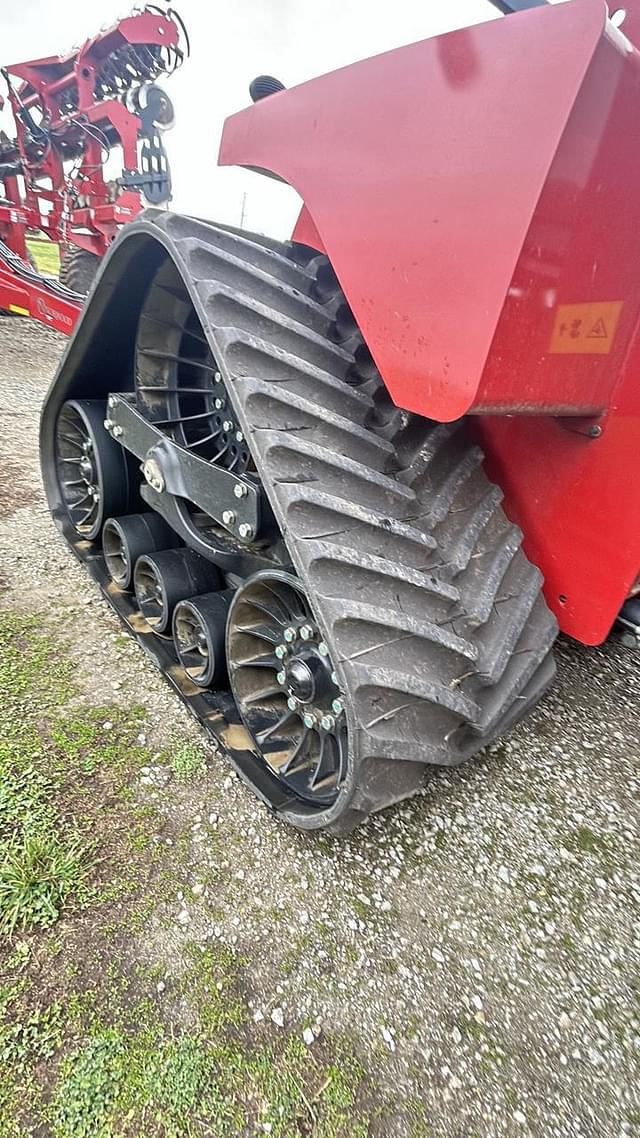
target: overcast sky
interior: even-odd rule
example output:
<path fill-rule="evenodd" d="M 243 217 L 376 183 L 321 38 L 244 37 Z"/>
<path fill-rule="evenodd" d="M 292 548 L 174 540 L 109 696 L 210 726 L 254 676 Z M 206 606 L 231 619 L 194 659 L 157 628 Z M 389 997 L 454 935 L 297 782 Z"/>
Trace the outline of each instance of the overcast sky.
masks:
<path fill-rule="evenodd" d="M 174 181 L 174 209 L 238 225 L 243 197 L 246 192 L 246 226 L 277 236 L 288 235 L 296 210 L 296 196 L 288 187 L 247 171 L 215 167 L 222 125 L 225 117 L 249 103 L 248 84 L 257 73 L 272 73 L 289 86 L 353 61 L 448 30 L 497 17 L 489 0 L 177 0 L 175 5 L 188 27 L 193 52 L 179 73 L 163 83 L 175 104 L 177 126 L 165 136 Z M 64 52 L 131 10 L 125 0 L 22 0 L 14 5 L 5 0 L 0 21 L 0 50 L 3 64 Z M 12 130 L 5 111 L 1 123 L 8 133 Z"/>

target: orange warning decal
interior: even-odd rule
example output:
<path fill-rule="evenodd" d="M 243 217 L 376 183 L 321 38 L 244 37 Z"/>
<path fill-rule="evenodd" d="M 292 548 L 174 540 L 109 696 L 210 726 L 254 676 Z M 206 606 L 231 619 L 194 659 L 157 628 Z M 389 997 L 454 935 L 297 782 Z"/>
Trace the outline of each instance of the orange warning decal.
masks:
<path fill-rule="evenodd" d="M 613 346 L 616 330 L 623 305 L 623 301 L 612 301 L 565 305 L 558 306 L 549 350 L 553 354 L 608 354 Z"/>

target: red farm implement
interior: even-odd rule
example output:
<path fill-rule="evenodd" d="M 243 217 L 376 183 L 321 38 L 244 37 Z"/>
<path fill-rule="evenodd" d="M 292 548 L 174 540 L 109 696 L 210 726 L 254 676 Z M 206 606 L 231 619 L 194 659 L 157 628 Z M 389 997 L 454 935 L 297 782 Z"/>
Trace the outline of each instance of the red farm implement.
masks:
<path fill-rule="evenodd" d="M 553 647 L 559 629 L 586 645 L 600 644 L 621 618 L 635 638 L 640 631 L 640 518 L 634 472 L 640 447 L 640 150 L 632 144 L 640 111 L 640 0 L 610 18 L 604 0 L 574 0 L 558 5 L 499 0 L 503 18 L 391 51 L 287 90 L 265 75 L 251 85 L 255 103 L 226 121 L 219 161 L 260 171 L 294 186 L 304 203 L 291 240 L 284 243 L 153 209 L 124 230 L 110 251 L 44 407 L 41 429 L 42 472 L 55 522 L 108 599 L 251 787 L 283 817 L 301 829 L 345 830 L 373 812 L 420 791 L 428 765 L 456 766 L 512 727 L 538 702 L 554 678 Z"/>
<path fill-rule="evenodd" d="M 68 54 L 3 67 L 15 129 L 14 138 L 0 132 L 0 306 L 14 312 L 32 315 L 60 331 L 71 332 L 100 261 L 122 226 L 138 217 L 144 202 L 157 206 L 171 199 L 171 178 L 161 133 L 174 121 L 170 100 L 155 80 L 173 72 L 182 61 L 187 47 L 186 34 L 175 12 L 149 5 L 88 40 L 81 48 Z M 61 249 L 60 283 L 42 277 L 29 262 L 27 234 L 42 233 Z M 120 170 L 108 180 L 104 164 L 117 151 L 121 152 Z"/>

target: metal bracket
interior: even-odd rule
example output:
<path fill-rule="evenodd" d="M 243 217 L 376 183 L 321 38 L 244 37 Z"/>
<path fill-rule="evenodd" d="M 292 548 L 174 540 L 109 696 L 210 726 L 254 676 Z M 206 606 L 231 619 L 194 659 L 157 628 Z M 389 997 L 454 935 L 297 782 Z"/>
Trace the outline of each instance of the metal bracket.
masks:
<path fill-rule="evenodd" d="M 155 492 L 189 500 L 211 517 L 238 540 L 249 545 L 254 540 L 260 529 L 261 492 L 259 487 L 225 469 L 195 455 L 166 436 L 156 427 L 145 419 L 133 405 L 134 396 L 127 394 L 109 394 L 105 427 L 122 446 L 141 460 L 143 475 Z"/>

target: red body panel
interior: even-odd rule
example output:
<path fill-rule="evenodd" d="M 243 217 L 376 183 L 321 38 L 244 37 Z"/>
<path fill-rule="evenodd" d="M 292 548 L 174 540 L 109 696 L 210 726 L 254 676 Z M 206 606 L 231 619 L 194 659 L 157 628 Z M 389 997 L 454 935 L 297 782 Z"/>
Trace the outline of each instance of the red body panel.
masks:
<path fill-rule="evenodd" d="M 30 316 L 58 332 L 69 335 L 73 332 L 81 310 L 81 306 L 50 291 L 45 286 L 29 282 L 12 274 L 8 266 L 0 261 L 0 308 L 21 316 Z"/>
<path fill-rule="evenodd" d="M 547 598 L 564 631 L 589 644 L 604 640 L 640 569 L 640 520 L 634 478 L 640 444 L 639 324 L 640 314 L 640 153 L 633 143 L 640 106 L 640 55 L 607 21 L 604 0 L 578 0 L 544 7 L 391 52 L 266 99 L 227 121 L 219 160 L 276 173 L 299 191 L 305 203 L 294 237 L 327 251 L 395 403 L 443 422 L 475 412 L 491 472 L 505 492 L 507 511 L 522 527 L 529 556 L 545 573 Z"/>
<path fill-rule="evenodd" d="M 295 187 L 302 196 L 392 396 L 403 407 L 442 420 L 454 420 L 467 412 L 476 401 L 491 344 L 528 230 L 586 72 L 603 35 L 606 14 L 603 0 L 582 1 L 537 9 L 409 46 L 329 74 L 266 100 L 227 120 L 219 160 L 273 171 Z"/>

